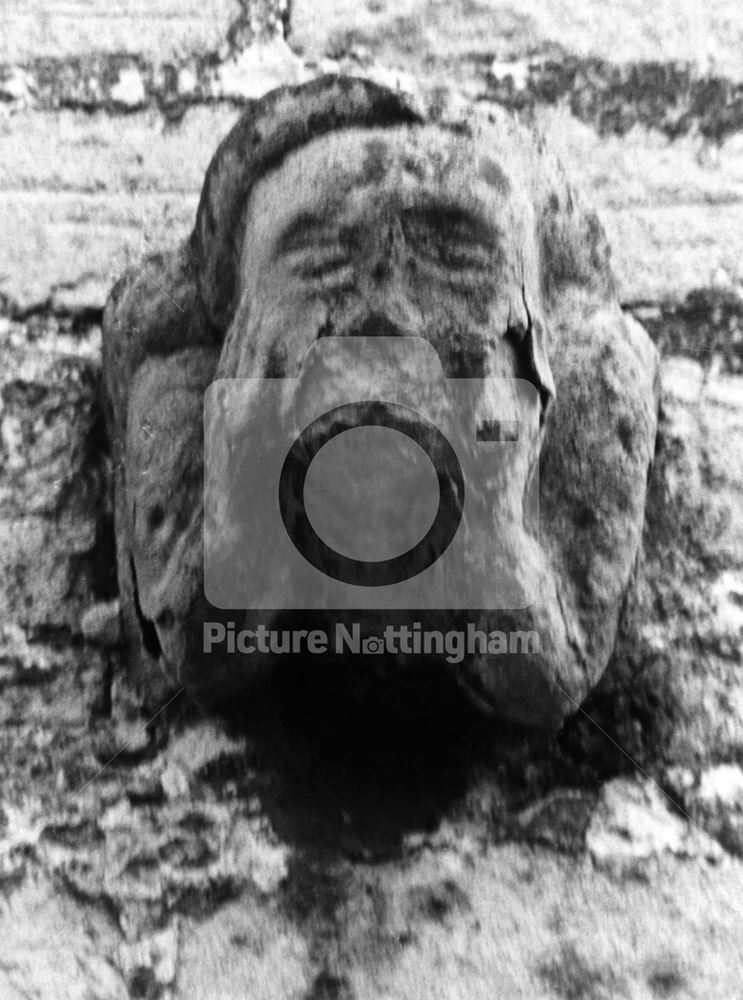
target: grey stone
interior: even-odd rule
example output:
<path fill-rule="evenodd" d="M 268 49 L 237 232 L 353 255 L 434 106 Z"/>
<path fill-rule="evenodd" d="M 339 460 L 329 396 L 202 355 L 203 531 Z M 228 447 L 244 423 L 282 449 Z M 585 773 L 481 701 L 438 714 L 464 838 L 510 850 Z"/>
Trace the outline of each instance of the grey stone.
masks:
<path fill-rule="evenodd" d="M 68 352 L 48 347 L 43 341 L 31 345 L 18 342 L 10 332 L 3 345 L 6 363 L 0 376 L 0 455 L 0 609 L 4 619 L 26 627 L 46 626 L 79 629 L 81 615 L 95 593 L 101 577 L 96 548 L 105 507 L 106 461 L 102 438 L 102 417 L 97 397 L 100 370 L 98 360 L 82 351 Z"/>
<path fill-rule="evenodd" d="M 697 786 L 687 791 L 684 798 L 687 807 L 699 824 L 719 841 L 726 849 L 739 856 L 743 856 L 743 769 L 737 764 L 728 763 L 716 765 L 701 771 Z"/>
<path fill-rule="evenodd" d="M 120 609 L 119 601 L 115 599 L 111 601 L 98 603 L 90 607 L 83 613 L 81 621 L 81 632 L 87 640 L 105 646 L 115 646 L 121 641 Z"/>
<path fill-rule="evenodd" d="M 228 658 L 204 659 L 199 623 L 204 615 L 199 508 L 203 457 L 200 430 L 202 394 L 214 376 L 294 375 L 292 358 L 324 332 L 351 333 L 342 298 L 326 306 L 320 296 L 303 317 L 280 320 L 285 287 L 266 280 L 253 285 L 256 269 L 272 273 L 265 255 L 275 239 L 273 220 L 323 204 L 344 184 L 379 186 L 366 228 L 374 232 L 380 205 L 394 200 L 390 179 L 404 162 L 413 163 L 422 189 L 467 203 L 466 187 L 481 185 L 488 213 L 509 220 L 499 228 L 498 264 L 463 296 L 439 294 L 430 316 L 411 291 L 404 305 L 361 282 L 356 290 L 365 311 L 353 321 L 382 319 L 403 334 L 422 336 L 436 347 L 443 366 L 462 365 L 455 329 L 472 338 L 469 377 L 481 370 L 506 378 L 520 371 L 539 388 L 545 426 L 529 442 L 530 469 L 540 453 L 540 547 L 524 526 L 470 534 L 467 571 L 484 577 L 500 545 L 522 588 L 537 580 L 542 598 L 528 611 L 474 616 L 479 628 L 536 631 L 543 646 L 537 653 L 472 656 L 460 670 L 465 687 L 504 719 L 552 729 L 577 707 L 603 674 L 613 650 L 617 624 L 639 549 L 647 478 L 653 452 L 658 385 L 656 353 L 643 329 L 619 310 L 603 230 L 594 212 L 584 207 L 557 164 L 528 131 L 508 119 L 478 126 L 472 139 L 455 138 L 439 126 L 427 127 L 402 96 L 368 82 L 327 77 L 295 90 L 277 90 L 250 108 L 223 142 L 208 169 L 192 239 L 171 254 L 153 254 L 119 280 L 108 302 L 104 322 L 104 365 L 115 461 L 120 586 L 128 640 L 142 680 L 166 675 L 172 688 L 184 682 L 201 703 L 233 701 L 265 665 L 255 656 L 249 667 Z M 496 521 L 505 496 L 522 496 L 526 480 L 511 479 L 492 502 Z M 338 130 L 341 124 L 366 128 L 367 152 Z M 270 178 L 260 179 L 280 151 L 286 161 Z M 434 182 L 431 166 L 442 154 L 447 166 Z M 244 247 L 238 268 L 233 247 Z M 283 579 L 279 564 L 268 578 Z M 308 175 L 316 186 L 308 202 Z"/>
<path fill-rule="evenodd" d="M 718 861 L 722 854 L 720 846 L 687 819 L 673 811 L 670 803 L 656 784 L 649 780 L 633 778 L 617 778 L 603 785 L 598 805 L 586 832 L 586 846 L 595 861 L 603 865 L 625 864 L 648 859 L 668 852 L 684 857 L 700 857 Z"/>

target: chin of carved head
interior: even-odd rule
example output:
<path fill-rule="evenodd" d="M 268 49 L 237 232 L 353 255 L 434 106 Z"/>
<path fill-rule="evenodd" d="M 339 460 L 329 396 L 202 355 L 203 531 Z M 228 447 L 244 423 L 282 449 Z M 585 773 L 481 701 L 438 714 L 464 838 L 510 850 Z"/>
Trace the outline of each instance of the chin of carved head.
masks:
<path fill-rule="evenodd" d="M 349 653 L 354 641 L 363 654 L 347 669 L 393 677 L 423 655 L 440 662 L 479 705 L 508 721 L 552 729 L 574 710 L 600 678 L 614 649 L 618 620 L 639 550 L 656 424 L 658 359 L 645 331 L 619 309 L 602 226 L 571 189 L 558 164 L 528 131 L 509 119 L 458 126 L 426 121 L 400 96 L 365 81 L 332 77 L 273 92 L 251 105 L 216 151 L 207 173 L 192 236 L 179 250 L 150 256 L 116 283 L 104 317 L 104 366 L 114 452 L 119 580 L 132 661 L 144 686 L 181 683 L 203 704 L 236 703 L 286 655 L 311 670 Z"/>

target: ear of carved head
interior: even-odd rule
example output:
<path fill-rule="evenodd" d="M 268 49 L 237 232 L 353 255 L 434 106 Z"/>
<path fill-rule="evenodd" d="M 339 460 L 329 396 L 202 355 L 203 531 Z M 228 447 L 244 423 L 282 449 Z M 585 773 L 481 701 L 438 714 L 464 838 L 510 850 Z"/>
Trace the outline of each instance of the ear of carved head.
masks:
<path fill-rule="evenodd" d="M 531 619 L 543 635 L 555 635 L 544 674 L 552 687 L 555 715 L 559 718 L 574 711 L 603 674 L 612 654 L 620 613 L 640 547 L 648 475 L 655 447 L 659 389 L 658 353 L 640 324 L 621 310 L 610 262 L 610 247 L 597 214 L 571 186 L 560 163 L 532 134 L 520 130 L 516 136 L 508 130 L 512 171 L 521 171 L 533 222 L 533 249 L 524 248 L 524 294 L 532 326 L 531 352 L 554 391 L 541 448 L 539 475 L 539 541 L 549 568 L 543 579 L 543 592 Z M 478 686 L 505 701 L 514 683 L 486 664 L 477 677 Z M 480 138 L 503 165 L 503 130 L 486 127 Z"/>
<path fill-rule="evenodd" d="M 164 357 L 189 347 L 210 346 L 213 342 L 213 334 L 204 316 L 191 256 L 187 248 L 182 246 L 169 252 L 154 252 L 146 255 L 126 271 L 113 288 L 106 303 L 103 320 L 103 372 L 109 412 L 109 423 L 115 451 L 120 452 L 126 436 L 128 401 L 132 382 L 141 365 L 152 357 Z M 119 453 L 116 459 L 124 461 Z"/>
<path fill-rule="evenodd" d="M 203 504 L 203 395 L 213 376 L 215 353 L 210 348 L 184 348 L 166 357 L 151 357 L 141 364 L 132 381 L 127 421 L 125 485 L 126 495 L 120 511 L 123 521 L 118 527 L 128 556 L 136 618 L 133 622 L 145 652 L 166 666 L 173 681 L 179 680 L 185 653 L 185 637 L 196 596 L 203 590 L 202 542 Z"/>
<path fill-rule="evenodd" d="M 581 683 L 566 693 L 567 710 L 572 711 L 599 679 L 612 653 L 622 605 L 637 559 L 643 525 L 648 475 L 654 454 L 659 400 L 659 355 L 644 329 L 620 307 L 610 261 L 610 247 L 597 214 L 569 184 L 558 161 L 542 150 L 536 170 L 540 259 L 540 285 L 556 396 L 543 449 L 540 471 L 540 526 L 553 561 L 558 600 L 563 610 L 567 636 L 583 675 Z"/>

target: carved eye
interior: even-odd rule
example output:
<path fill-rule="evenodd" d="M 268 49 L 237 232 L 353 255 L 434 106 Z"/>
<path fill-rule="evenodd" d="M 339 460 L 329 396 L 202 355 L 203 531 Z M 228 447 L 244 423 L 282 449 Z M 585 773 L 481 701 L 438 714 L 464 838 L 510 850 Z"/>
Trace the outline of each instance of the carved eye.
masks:
<path fill-rule="evenodd" d="M 490 264 L 492 255 L 482 246 L 459 235 L 432 231 L 427 225 L 408 225 L 406 234 L 407 242 L 416 255 L 447 267 L 484 267 Z"/>
<path fill-rule="evenodd" d="M 300 279 L 313 284 L 338 286 L 350 284 L 354 278 L 349 256 L 339 239 L 337 233 L 322 220 L 309 216 L 300 216 L 279 239 L 277 255 Z"/>
<path fill-rule="evenodd" d="M 476 221 L 458 211 L 434 209 L 409 213 L 402 218 L 402 227 L 411 256 L 411 263 L 425 273 L 427 271 L 438 280 L 453 287 L 481 285 L 493 274 L 496 252 L 492 241 Z"/>
<path fill-rule="evenodd" d="M 295 272 L 303 279 L 313 282 L 319 281 L 324 282 L 329 281 L 334 284 L 350 281 L 353 276 L 353 272 L 350 261 L 345 251 L 337 244 L 327 244 L 304 249 L 293 253 L 290 265 Z"/>

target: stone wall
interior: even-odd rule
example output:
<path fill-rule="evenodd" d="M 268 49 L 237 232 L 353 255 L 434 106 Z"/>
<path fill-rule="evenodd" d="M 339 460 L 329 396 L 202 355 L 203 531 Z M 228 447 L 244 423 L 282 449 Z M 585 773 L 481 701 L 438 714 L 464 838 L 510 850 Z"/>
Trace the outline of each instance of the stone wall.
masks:
<path fill-rule="evenodd" d="M 0 995 L 13 997 L 242 996 L 254 981 L 259 997 L 431 997 L 437 981 L 447 996 L 731 996 L 739 989 L 734 909 L 723 880 L 740 887 L 743 840 L 743 288 L 743 17 L 732 0 L 707 4 L 535 1 L 368 2 L 283 0 L 116 0 L 16 0 L 0 14 L 0 343 L 6 364 L 0 374 L 0 669 L 3 699 L 0 883 L 10 902 L 10 961 L 0 969 Z M 642 562 L 615 659 L 602 685 L 553 747 L 514 767 L 514 801 L 484 781 L 434 833 L 407 832 L 405 865 L 348 865 L 378 848 L 354 837 L 342 863 L 327 864 L 294 835 L 284 807 L 269 809 L 255 745 L 204 726 L 162 748 L 144 727 L 119 670 L 107 452 L 99 402 L 100 313 L 112 280 L 149 248 L 171 246 L 189 232 L 206 164 L 246 98 L 335 69 L 415 91 L 423 100 L 505 105 L 542 130 L 597 208 L 611 240 L 623 306 L 644 323 L 662 353 L 663 410 Z M 676 891 L 711 910 L 718 944 L 704 953 L 692 915 L 675 923 Z M 634 782 L 627 754 L 714 840 L 689 840 L 649 779 Z M 79 796 L 78 790 L 114 754 L 119 764 Z M 628 944 L 632 920 L 647 930 L 647 944 Z M 494 915 L 484 897 L 497 883 L 503 909 Z M 577 869 L 564 866 L 562 849 L 578 854 Z M 704 868 L 724 852 L 728 870 Z M 623 917 L 621 900 L 629 884 L 633 902 Z M 698 859 L 681 870 L 676 855 Z"/>
<path fill-rule="evenodd" d="M 107 460 L 96 399 L 101 310 L 112 281 L 149 248 L 171 246 L 189 232 L 206 164 L 245 100 L 281 82 L 296 82 L 328 69 L 364 74 L 416 92 L 422 98 L 504 105 L 536 124 L 598 207 L 610 238 L 623 305 L 645 324 L 664 355 L 664 413 L 654 526 L 648 528 L 647 605 L 643 607 L 640 647 L 632 647 L 632 670 L 664 677 L 664 708 L 677 703 L 684 718 L 693 706 L 706 718 L 671 739 L 695 757 L 737 756 L 740 746 L 738 616 L 743 587 L 740 509 L 742 431 L 738 406 L 743 365 L 743 73 L 734 12 L 721 4 L 683 24 L 674 5 L 666 5 L 651 25 L 642 11 L 584 5 L 575 17 L 555 3 L 545 6 L 411 2 L 392 8 L 336 2 L 319 18 L 305 5 L 258 2 L 147 6 L 122 2 L 114 15 L 98 3 L 13 5 L 5 16 L 0 77 L 1 142 L 0 333 L 7 356 L 2 389 L 3 486 L 0 528 L 6 542 L 0 562 L 0 596 L 7 620 L 35 636 L 45 628 L 79 634 L 85 607 L 112 597 L 110 514 L 106 498 Z"/>

